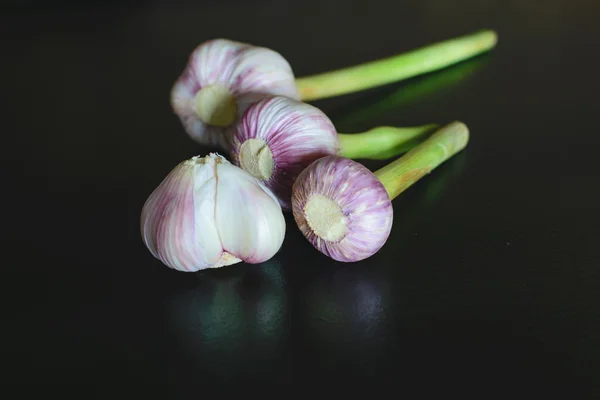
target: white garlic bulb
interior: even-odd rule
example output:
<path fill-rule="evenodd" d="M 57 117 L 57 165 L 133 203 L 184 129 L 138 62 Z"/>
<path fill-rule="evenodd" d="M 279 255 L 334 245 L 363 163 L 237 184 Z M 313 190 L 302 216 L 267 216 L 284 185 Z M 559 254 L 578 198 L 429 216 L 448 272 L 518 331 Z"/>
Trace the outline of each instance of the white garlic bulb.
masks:
<path fill-rule="evenodd" d="M 262 183 L 218 154 L 212 153 L 205 157 L 194 157 L 177 165 L 147 199 L 141 214 L 141 232 L 145 244 L 152 254 L 170 268 L 182 271 L 196 271 L 208 268 L 216 268 L 244 261 L 248 263 L 261 263 L 273 257 L 282 245 L 285 233 L 285 221 L 278 200 Z"/>
<path fill-rule="evenodd" d="M 228 150 L 228 128 L 235 123 L 249 105 L 266 95 L 281 95 L 296 99 L 300 97 L 290 65 L 279 53 L 266 48 L 224 39 L 215 39 L 203 43 L 196 48 L 190 56 L 185 70 L 175 83 L 171 92 L 171 105 L 183 124 L 186 131 L 193 139 L 202 144 L 216 145 Z"/>

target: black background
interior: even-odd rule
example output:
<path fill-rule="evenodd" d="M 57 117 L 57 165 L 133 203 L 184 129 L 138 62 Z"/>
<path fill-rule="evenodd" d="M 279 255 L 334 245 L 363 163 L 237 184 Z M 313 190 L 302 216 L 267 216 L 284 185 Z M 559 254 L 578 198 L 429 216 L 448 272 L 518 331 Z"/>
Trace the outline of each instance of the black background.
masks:
<path fill-rule="evenodd" d="M 2 382 L 174 384 L 154 392 L 171 399 L 198 383 L 355 383 L 392 382 L 397 389 L 417 383 L 424 390 L 468 389 L 483 383 L 488 392 L 525 385 L 537 391 L 557 387 L 586 392 L 595 391 L 600 364 L 600 283 L 598 151 L 600 3 L 595 0 L 402 0 L 374 1 L 309 0 L 199 1 L 91 2 L 28 1 L 5 3 L 0 13 L 1 72 L 0 76 L 2 232 Z M 178 162 L 206 151 L 187 138 L 169 105 L 169 91 L 193 48 L 205 39 L 225 37 L 272 48 L 287 57 L 297 77 L 367 61 L 484 28 L 497 29 L 500 41 L 494 52 L 440 72 L 397 84 L 315 103 L 330 116 L 340 131 L 358 132 L 376 125 L 411 125 L 463 120 L 472 131 L 469 147 L 394 201 L 395 221 L 389 241 L 376 256 L 355 264 L 337 264 L 314 250 L 298 231 L 289 215 L 285 245 L 276 257 L 263 265 L 237 265 L 194 275 L 172 271 L 153 258 L 140 240 L 139 214 L 146 197 Z M 373 170 L 384 163 L 369 162 Z"/>

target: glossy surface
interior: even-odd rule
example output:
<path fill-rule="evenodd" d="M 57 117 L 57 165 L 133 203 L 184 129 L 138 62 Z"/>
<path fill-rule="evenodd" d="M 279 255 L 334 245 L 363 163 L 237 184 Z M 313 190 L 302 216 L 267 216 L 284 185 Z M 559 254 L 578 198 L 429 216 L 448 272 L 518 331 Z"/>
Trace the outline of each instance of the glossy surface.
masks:
<path fill-rule="evenodd" d="M 17 382 L 174 383 L 173 387 L 137 389 L 172 399 L 189 392 L 191 383 L 232 382 L 290 383 L 307 388 L 311 382 L 362 383 L 378 379 L 395 384 L 397 394 L 415 384 L 422 390 L 472 390 L 484 384 L 487 393 L 503 389 L 523 394 L 517 383 L 539 392 L 558 386 L 573 391 L 594 391 L 600 365 L 600 234 L 598 52 L 600 3 L 595 0 L 497 1 L 400 0 L 339 2 L 332 0 L 278 1 L 127 2 L 15 2 L 0 12 L 2 135 L 0 158 L 4 212 L 2 219 L 2 361 L 10 366 L 0 380 Z M 318 103 L 342 132 L 360 132 L 377 125 L 416 125 L 463 120 L 472 132 L 468 148 L 394 200 L 394 225 L 388 242 L 376 256 L 353 265 L 335 263 L 312 248 L 287 215 L 288 231 L 282 250 L 269 264 L 250 266 L 241 264 L 199 275 L 171 271 L 151 256 L 140 239 L 139 220 L 142 203 L 178 162 L 209 151 L 190 140 L 169 105 L 169 92 L 193 48 L 204 39 L 226 37 L 272 48 L 287 58 L 298 77 L 374 59 L 482 28 L 497 29 L 500 43 L 493 53 L 439 73 L 395 85 Z M 366 163 L 372 171 L 386 162 Z"/>

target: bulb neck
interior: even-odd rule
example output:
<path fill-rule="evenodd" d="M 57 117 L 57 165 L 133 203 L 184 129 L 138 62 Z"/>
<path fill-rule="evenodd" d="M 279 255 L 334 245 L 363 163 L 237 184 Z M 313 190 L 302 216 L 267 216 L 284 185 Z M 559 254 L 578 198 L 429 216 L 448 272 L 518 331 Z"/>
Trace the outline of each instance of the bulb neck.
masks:
<path fill-rule="evenodd" d="M 469 132 L 468 128 L 464 123 L 456 121 L 449 124 L 441 128 L 423 142 L 395 161 L 380 169 L 373 174 L 380 180 L 386 189 L 391 200 L 392 200 L 438 166 L 466 147 L 469 139 Z"/>
<path fill-rule="evenodd" d="M 222 85 L 218 84 L 202 87 L 196 94 L 194 102 L 194 109 L 197 116 L 200 120 L 206 124 L 219 127 L 228 127 L 236 120 L 237 106 L 236 101 L 229 89 Z"/>
<path fill-rule="evenodd" d="M 432 124 L 413 127 L 393 127 L 383 126 L 374 128 L 362 133 L 344 134 L 342 133 L 338 134 L 341 149 L 339 153 L 340 156 L 352 159 L 369 159 L 380 160 L 392 158 L 408 151 L 426 139 L 440 125 Z"/>
<path fill-rule="evenodd" d="M 255 138 L 251 138 L 242 143 L 239 150 L 239 166 L 256 178 L 263 181 L 269 180 L 273 174 L 274 166 L 274 161 L 273 154 L 268 145 L 263 139 Z"/>

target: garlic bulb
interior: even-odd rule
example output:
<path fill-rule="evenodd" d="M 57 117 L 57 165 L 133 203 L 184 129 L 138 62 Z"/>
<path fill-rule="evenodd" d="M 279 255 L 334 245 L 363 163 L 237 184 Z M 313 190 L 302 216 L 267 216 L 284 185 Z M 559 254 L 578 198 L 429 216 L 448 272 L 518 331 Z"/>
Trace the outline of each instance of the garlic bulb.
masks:
<path fill-rule="evenodd" d="M 292 207 L 294 218 L 301 232 L 316 249 L 337 261 L 348 262 L 360 261 L 374 254 L 384 245 L 391 231 L 393 216 L 392 200 L 409 187 L 465 147 L 469 139 L 469 130 L 462 122 L 453 122 L 443 127 L 397 160 L 373 173 L 360 164 L 340 156 L 328 156 L 317 160 L 299 174 L 293 186 Z"/>
<path fill-rule="evenodd" d="M 191 53 L 185 70 L 175 83 L 171 91 L 171 104 L 174 111 L 179 117 L 187 133 L 195 140 L 200 143 L 228 148 L 228 130 L 243 113 L 249 104 L 268 94 L 285 96 L 300 99 L 290 64 L 278 53 L 269 49 L 225 39 L 214 39 L 201 44 Z"/>
<path fill-rule="evenodd" d="M 292 197 L 293 213 L 297 224 L 303 234 L 319 251 L 336 260 L 346 262 L 362 260 L 377 252 L 385 243 L 390 233 L 393 219 L 393 208 L 389 197 L 383 184 L 363 165 L 343 157 L 335 156 L 328 156 L 315 161 L 299 175 L 294 185 Z"/>
<path fill-rule="evenodd" d="M 141 232 L 145 244 L 152 254 L 170 268 L 182 271 L 196 271 L 208 268 L 216 268 L 244 261 L 248 263 L 259 263 L 270 259 L 281 247 L 285 233 L 285 223 L 280 205 L 272 193 L 257 180 L 219 155 L 212 153 L 205 157 L 194 157 L 177 165 L 147 199 L 141 214 Z"/>
<path fill-rule="evenodd" d="M 233 134 L 231 149 L 231 161 L 262 181 L 276 195 L 284 209 L 289 209 L 293 182 L 299 173 L 315 160 L 324 156 L 335 154 L 341 149 L 338 136 L 332 122 L 322 111 L 311 105 L 281 96 L 270 96 L 251 105 L 241 118 Z"/>

